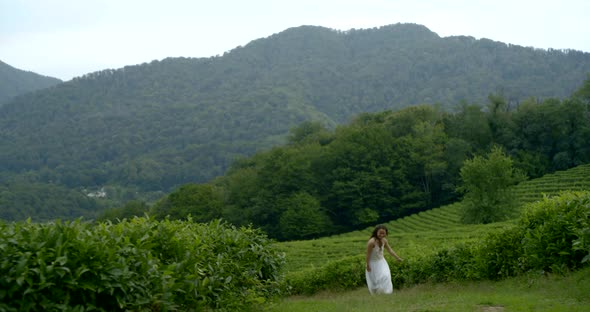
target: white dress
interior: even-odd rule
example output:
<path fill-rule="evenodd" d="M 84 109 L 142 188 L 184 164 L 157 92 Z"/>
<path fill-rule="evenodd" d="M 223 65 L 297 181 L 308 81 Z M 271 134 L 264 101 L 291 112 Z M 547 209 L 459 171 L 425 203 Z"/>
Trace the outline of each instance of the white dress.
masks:
<path fill-rule="evenodd" d="M 372 294 L 390 294 L 393 292 L 393 288 L 391 280 L 391 275 L 389 266 L 383 255 L 383 248 L 375 246 L 371 252 L 369 264 L 370 264 L 371 271 L 366 271 L 366 280 L 369 291 Z"/>

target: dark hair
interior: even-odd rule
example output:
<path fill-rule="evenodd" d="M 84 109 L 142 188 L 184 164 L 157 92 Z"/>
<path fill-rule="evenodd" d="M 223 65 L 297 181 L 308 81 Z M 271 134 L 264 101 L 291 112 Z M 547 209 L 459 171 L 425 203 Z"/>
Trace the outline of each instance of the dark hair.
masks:
<path fill-rule="evenodd" d="M 375 227 L 372 233 L 371 238 L 377 238 L 378 240 L 377 233 L 378 231 L 382 229 L 385 230 L 386 234 L 388 234 L 388 230 L 384 225 L 380 224 Z"/>

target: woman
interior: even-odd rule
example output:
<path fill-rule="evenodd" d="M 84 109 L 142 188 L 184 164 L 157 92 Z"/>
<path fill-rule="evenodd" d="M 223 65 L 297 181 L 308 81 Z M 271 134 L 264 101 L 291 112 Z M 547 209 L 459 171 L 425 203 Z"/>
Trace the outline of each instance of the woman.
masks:
<path fill-rule="evenodd" d="M 403 259 L 398 256 L 391 248 L 386 238 L 388 231 L 384 225 L 377 225 L 373 231 L 371 237 L 367 243 L 366 262 L 366 280 L 369 291 L 372 294 L 390 294 L 393 292 L 393 288 L 391 280 L 391 275 L 389 266 L 383 255 L 383 250 L 384 248 L 394 257 L 401 262 Z"/>

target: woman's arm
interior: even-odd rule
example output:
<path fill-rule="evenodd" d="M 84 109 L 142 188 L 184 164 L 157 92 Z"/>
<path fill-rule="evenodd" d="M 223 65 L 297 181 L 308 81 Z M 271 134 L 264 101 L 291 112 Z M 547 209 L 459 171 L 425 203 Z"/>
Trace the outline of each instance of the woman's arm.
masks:
<path fill-rule="evenodd" d="M 399 261 L 401 262 L 403 259 L 397 255 L 394 251 L 390 246 L 387 240 L 385 238 L 384 241 L 385 248 L 388 252 L 391 255 Z"/>
<path fill-rule="evenodd" d="M 371 270 L 370 263 L 371 253 L 374 246 L 374 243 L 372 238 L 368 241 L 367 245 L 366 256 L 366 271 L 370 272 Z"/>

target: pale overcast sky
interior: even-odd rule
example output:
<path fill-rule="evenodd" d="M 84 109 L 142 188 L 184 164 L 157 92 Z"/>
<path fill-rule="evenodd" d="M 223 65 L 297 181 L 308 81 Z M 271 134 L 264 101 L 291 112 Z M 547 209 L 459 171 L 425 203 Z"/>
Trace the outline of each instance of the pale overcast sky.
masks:
<path fill-rule="evenodd" d="M 490 1 L 468 0 L 325 0 L 161 0 L 0 0 L 0 60 L 16 68 L 66 80 L 92 72 L 110 68 L 114 69 L 171 57 L 206 57 L 218 55 L 256 39 L 266 37 L 292 27 L 307 25 L 323 26 L 341 30 L 377 27 L 397 23 L 414 23 L 423 25 L 442 37 L 461 35 L 544 49 L 571 49 L 590 52 L 590 0 L 565 0 L 557 1 L 535 0 L 498 0 Z"/>

